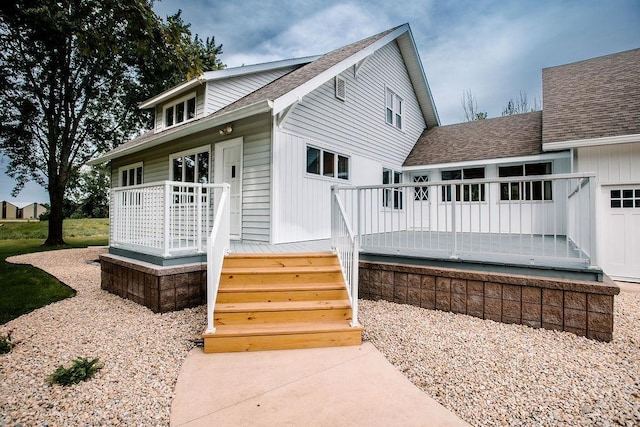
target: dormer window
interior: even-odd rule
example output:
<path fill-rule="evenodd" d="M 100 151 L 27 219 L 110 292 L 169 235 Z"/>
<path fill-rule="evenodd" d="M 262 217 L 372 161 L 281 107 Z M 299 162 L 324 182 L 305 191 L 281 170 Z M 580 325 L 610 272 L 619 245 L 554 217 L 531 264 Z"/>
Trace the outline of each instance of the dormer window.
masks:
<path fill-rule="evenodd" d="M 196 97 L 195 93 L 193 93 L 170 103 L 164 107 L 163 111 L 164 123 L 164 127 L 167 128 L 189 121 L 195 119 L 196 101 Z"/>

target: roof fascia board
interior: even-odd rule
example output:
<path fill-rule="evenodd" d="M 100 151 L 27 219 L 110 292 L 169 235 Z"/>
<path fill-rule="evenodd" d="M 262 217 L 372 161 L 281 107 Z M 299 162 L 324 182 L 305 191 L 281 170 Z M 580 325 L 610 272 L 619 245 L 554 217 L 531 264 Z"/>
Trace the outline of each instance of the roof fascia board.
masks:
<path fill-rule="evenodd" d="M 204 80 L 209 81 L 217 80 L 244 75 L 290 67 L 312 62 L 321 57 L 321 55 L 319 55 L 277 61 L 243 66 L 205 72 L 203 76 Z"/>
<path fill-rule="evenodd" d="M 330 79 L 362 60 L 409 30 L 408 24 L 404 24 L 385 36 L 370 45 L 331 67 L 289 92 L 274 100 L 274 104 L 273 115 L 278 114 L 289 106 L 320 86 Z"/>
<path fill-rule="evenodd" d="M 570 151 L 561 151 L 563 152 L 546 153 L 534 155 L 486 159 L 447 163 L 442 163 L 429 165 L 407 166 L 403 167 L 401 171 L 405 172 L 420 171 L 436 169 L 448 169 L 482 165 L 488 165 L 512 163 L 518 163 L 560 159 L 572 157 Z"/>
<path fill-rule="evenodd" d="M 270 111 L 272 108 L 272 101 L 265 100 L 234 111 L 204 119 L 191 125 L 167 134 L 159 134 L 156 138 L 153 137 L 146 142 L 112 154 L 107 154 L 98 158 L 89 161 L 87 164 L 93 166 L 118 158 L 151 148 L 169 141 L 211 128 L 217 126 L 254 115 Z"/>
<path fill-rule="evenodd" d="M 419 71 L 419 76 L 411 76 L 411 67 L 407 67 L 413 85 L 416 87 L 416 83 L 419 83 L 418 89 L 424 90 L 426 96 L 429 101 L 429 106 L 431 111 L 425 111 L 425 106 L 421 101 L 420 104 L 425 120 L 428 124 L 428 116 L 430 112 L 432 113 L 435 119 L 435 124 L 432 123 L 432 126 L 440 126 L 440 120 L 431 91 L 417 47 L 411 29 L 408 27 L 408 36 Z M 401 51 L 402 51 L 402 44 L 399 43 Z"/>
<path fill-rule="evenodd" d="M 640 142 L 640 134 L 633 134 L 629 135 L 595 138 L 563 141 L 559 142 L 545 143 L 542 144 L 543 151 L 549 151 L 566 150 L 572 148 L 581 148 L 606 145 L 621 144 L 627 143 Z"/>
<path fill-rule="evenodd" d="M 184 91 L 205 83 L 204 82 L 201 77 L 183 83 L 168 90 L 154 97 L 142 102 L 138 104 L 138 108 L 143 109 L 151 108 L 155 106 L 159 103 L 179 94 Z"/>

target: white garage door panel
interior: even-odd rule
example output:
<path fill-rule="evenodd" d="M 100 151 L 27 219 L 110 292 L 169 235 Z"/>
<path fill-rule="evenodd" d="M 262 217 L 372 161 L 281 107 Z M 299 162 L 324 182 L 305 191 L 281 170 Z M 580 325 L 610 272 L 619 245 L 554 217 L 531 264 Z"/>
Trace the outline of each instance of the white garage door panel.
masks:
<path fill-rule="evenodd" d="M 602 218 L 602 267 L 607 274 L 615 279 L 635 281 L 640 282 L 640 184 L 635 185 L 602 186 L 603 213 Z"/>

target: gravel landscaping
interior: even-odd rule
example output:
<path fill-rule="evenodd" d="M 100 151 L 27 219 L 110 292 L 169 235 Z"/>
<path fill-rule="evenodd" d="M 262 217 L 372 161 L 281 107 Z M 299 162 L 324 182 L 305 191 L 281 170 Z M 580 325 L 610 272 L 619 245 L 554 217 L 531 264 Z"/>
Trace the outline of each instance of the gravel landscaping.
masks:
<path fill-rule="evenodd" d="M 640 293 L 623 292 L 615 300 L 614 340 L 610 343 L 597 342 L 568 333 L 504 324 L 453 313 L 429 310 L 382 301 L 361 301 L 360 321 L 364 326 L 363 338 L 369 340 L 401 371 L 418 387 L 469 423 L 478 426 L 575 426 L 640 426 Z"/>
<path fill-rule="evenodd" d="M 640 426 L 640 293 L 622 292 L 615 300 L 615 321 L 614 340 L 610 343 L 597 342 L 568 333 L 503 324 L 467 316 L 380 301 L 360 301 L 360 319 L 365 328 L 363 338 L 370 341 L 417 386 L 472 425 L 569 425 Z M 92 263 L 104 249 L 73 249 L 12 257 L 11 262 L 32 264 L 50 273 L 78 291 L 77 296 L 45 307 L 0 326 L 0 335 L 14 329 L 14 338 L 23 341 L 8 354 L 0 355 L 0 425 L 168 425 L 173 390 L 181 365 L 205 326 L 205 306 L 166 314 L 155 314 L 144 307 L 101 290 L 99 265 Z M 46 384 L 46 377 L 62 364 L 68 366 L 76 357 L 99 358 L 105 366 L 90 381 L 67 387 Z"/>

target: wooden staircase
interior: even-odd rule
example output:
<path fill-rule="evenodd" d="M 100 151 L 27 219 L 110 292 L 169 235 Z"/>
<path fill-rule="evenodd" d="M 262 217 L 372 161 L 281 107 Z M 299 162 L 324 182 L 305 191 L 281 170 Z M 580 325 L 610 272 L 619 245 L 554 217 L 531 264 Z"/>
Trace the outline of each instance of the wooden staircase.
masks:
<path fill-rule="evenodd" d="M 348 295 L 337 256 L 329 253 L 301 254 L 234 254 L 225 256 L 214 314 L 215 334 L 203 334 L 205 353 L 249 351 L 357 345 L 361 344 L 361 326 L 351 327 L 352 312 Z"/>

